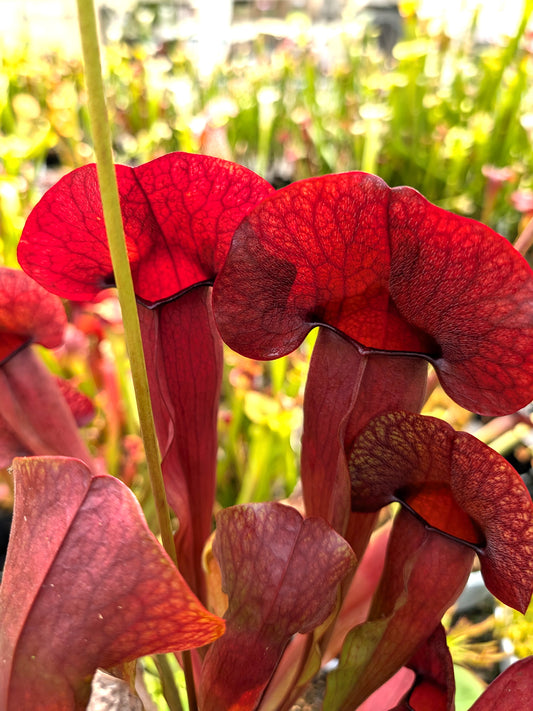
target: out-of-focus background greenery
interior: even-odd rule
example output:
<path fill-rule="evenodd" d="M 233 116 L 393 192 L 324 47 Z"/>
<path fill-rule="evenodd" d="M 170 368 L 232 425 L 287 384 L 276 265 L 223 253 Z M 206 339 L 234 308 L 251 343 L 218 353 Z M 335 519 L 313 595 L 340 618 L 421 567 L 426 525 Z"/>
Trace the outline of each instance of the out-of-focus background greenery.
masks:
<path fill-rule="evenodd" d="M 513 241 L 533 214 L 533 23 L 533 0 L 481 3 L 453 0 L 445 4 L 421 0 L 358 2 L 354 0 L 266 0 L 244 1 L 112 0 L 99 6 L 104 68 L 116 161 L 135 165 L 173 150 L 201 152 L 240 162 L 267 177 L 276 187 L 310 176 L 350 170 L 374 172 L 391 185 L 410 184 L 438 205 L 483 221 Z M 93 160 L 77 31 L 75 2 L 0 0 L 4 29 L 0 33 L 0 263 L 16 267 L 16 247 L 25 218 L 42 193 L 66 171 Z M 249 361 L 228 351 L 220 420 L 219 504 L 287 497 L 296 484 L 303 387 L 312 338 L 294 355 L 268 364 Z M 152 514 L 116 299 L 112 296 L 96 305 L 66 304 L 70 319 L 65 346 L 53 354 L 42 352 L 51 369 L 70 379 L 95 400 L 98 413 L 84 434 L 94 454 L 102 458 L 108 470 L 134 487 L 150 521 Z M 532 430 L 529 412 L 504 421 L 480 422 L 457 407 L 437 387 L 424 410 L 473 432 L 511 459 L 525 479 L 531 481 Z M 449 637 L 456 661 L 470 668 L 493 669 L 499 655 L 494 636 L 513 640 L 513 651 L 521 656 L 533 653 L 531 610 L 526 622 L 502 608 L 497 621 L 485 615 L 481 627 L 454 627 Z M 503 14 L 486 18 L 487 6 Z M 471 690 L 473 682 L 467 677 L 461 683 Z M 469 707 L 459 697 L 458 709 Z M 0 482 L 0 496 L 9 496 Z"/>
<path fill-rule="evenodd" d="M 376 172 L 391 185 L 409 184 L 442 206 L 485 221 L 510 238 L 514 238 L 522 215 L 533 211 L 532 176 L 533 89 L 531 84 L 533 37 L 527 23 L 533 4 L 528 0 L 516 15 L 515 37 L 496 36 L 489 42 L 479 30 L 480 11 L 469 13 L 452 36 L 444 19 L 418 15 L 415 0 L 370 9 L 352 1 L 320 2 L 235 2 L 231 26 L 221 10 L 225 2 L 212 3 L 214 28 L 201 8 L 174 0 L 138 0 L 125 13 L 100 5 L 108 93 L 116 156 L 119 162 L 138 163 L 170 150 L 204 151 L 246 164 L 278 185 L 311 175 L 348 170 Z M 92 160 L 81 65 L 75 43 L 76 24 L 48 40 L 35 34 L 28 14 L 14 43 L 4 31 L 0 78 L 0 192 L 4 262 L 13 263 L 15 245 L 24 215 L 53 176 L 45 166 L 66 170 Z M 67 53 L 58 45 L 71 29 Z M 48 3 L 25 3 L 31 9 Z"/>

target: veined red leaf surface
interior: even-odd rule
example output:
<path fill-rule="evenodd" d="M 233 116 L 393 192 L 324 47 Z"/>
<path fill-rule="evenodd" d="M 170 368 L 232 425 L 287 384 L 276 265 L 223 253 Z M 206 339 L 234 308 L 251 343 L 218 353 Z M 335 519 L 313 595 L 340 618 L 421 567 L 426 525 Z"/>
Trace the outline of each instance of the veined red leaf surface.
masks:
<path fill-rule="evenodd" d="M 350 514 L 350 485 L 345 452 L 350 448 L 356 436 L 372 417 L 380 413 L 398 409 L 420 411 L 425 399 L 427 375 L 427 364 L 421 359 L 412 357 L 394 358 L 385 354 L 362 354 L 350 341 L 329 329 L 320 329 L 311 358 L 304 396 L 304 425 L 302 438 L 301 469 L 302 487 L 307 515 L 324 517 L 335 529 L 347 537 L 359 558 L 364 550 L 374 524 L 372 516 L 363 522 L 363 514 Z"/>
<path fill-rule="evenodd" d="M 145 654 L 182 650 L 210 643 L 224 631 L 223 621 L 206 611 L 191 592 L 175 567 L 147 527 L 138 504 L 129 490 L 117 479 L 107 476 L 93 476 L 81 461 L 66 458 L 45 457 L 14 460 L 13 468 L 15 481 L 15 504 L 12 534 L 0 594 L 0 706 L 7 711 L 69 711 L 86 708 L 91 677 L 97 666 L 110 667 Z"/>
<path fill-rule="evenodd" d="M 468 433 L 455 431 L 443 420 L 405 412 L 391 412 L 373 419 L 357 439 L 349 458 L 352 483 L 352 508 L 362 511 L 374 511 L 393 501 L 399 501 L 408 507 L 428 525 L 472 546 L 478 554 L 484 579 L 489 590 L 503 602 L 523 612 L 527 609 L 533 590 L 533 504 L 523 481 L 511 465 L 497 453 Z"/>
<path fill-rule="evenodd" d="M 533 274 L 527 263 L 501 235 L 470 219 L 457 216 L 433 205 L 411 188 L 389 188 L 379 177 L 356 172 L 327 176 L 296 182 L 262 201 L 238 226 L 226 261 L 216 281 L 213 298 L 215 316 L 223 339 L 236 351 L 253 358 L 271 359 L 293 351 L 313 327 L 321 325 L 338 330 L 364 350 L 368 349 L 416 353 L 434 364 L 446 391 L 462 406 L 486 414 L 501 414 L 517 410 L 533 399 Z"/>
<path fill-rule="evenodd" d="M 323 664 L 338 656 L 347 633 L 354 627 L 366 620 L 373 596 L 383 571 L 386 549 L 391 528 L 390 521 L 374 532 L 361 558 L 357 563 L 357 568 L 344 598 L 325 650 L 321 652 L 321 660 Z M 305 636 L 296 635 L 291 641 L 281 659 L 261 701 L 260 709 L 277 709 L 284 695 L 282 690 L 289 686 L 288 679 L 293 679 L 308 641 Z M 389 711 L 390 705 L 364 707 L 367 711 Z M 394 698 L 394 703 L 400 698 L 403 692 L 410 687 L 410 683 L 403 685 Z M 408 677 L 411 682 L 413 675 L 410 671 Z"/>
<path fill-rule="evenodd" d="M 197 284 L 212 282 L 226 255 L 233 232 L 243 217 L 254 205 L 274 190 L 266 181 L 242 166 L 208 156 L 182 153 L 172 153 L 134 168 L 117 164 L 116 172 L 127 246 L 137 298 L 152 304 L 173 297 Z M 18 247 L 18 258 L 23 269 L 48 290 L 64 298 L 92 301 L 103 288 L 114 283 L 95 166 L 89 165 L 75 170 L 65 176 L 43 196 L 28 218 Z"/>
<path fill-rule="evenodd" d="M 533 655 L 514 663 L 494 680 L 473 705 L 469 711 L 515 711 L 529 708 L 533 697 Z"/>
<path fill-rule="evenodd" d="M 0 266 L 0 364 L 26 345 L 35 342 L 49 348 L 57 347 L 62 343 L 64 330 L 67 322 L 65 311 L 60 299 L 51 294 L 21 271 Z"/>
<path fill-rule="evenodd" d="M 283 651 L 295 632 L 308 633 L 327 619 L 335 606 L 338 584 L 354 568 L 355 560 L 349 545 L 321 519 L 303 519 L 295 509 L 276 503 L 230 507 L 217 516 L 217 529 L 213 549 L 221 567 L 223 591 L 228 594 L 229 604 L 226 614 L 226 634 L 210 647 L 204 661 L 200 691 L 200 708 L 204 711 L 242 711 L 255 709 Z"/>

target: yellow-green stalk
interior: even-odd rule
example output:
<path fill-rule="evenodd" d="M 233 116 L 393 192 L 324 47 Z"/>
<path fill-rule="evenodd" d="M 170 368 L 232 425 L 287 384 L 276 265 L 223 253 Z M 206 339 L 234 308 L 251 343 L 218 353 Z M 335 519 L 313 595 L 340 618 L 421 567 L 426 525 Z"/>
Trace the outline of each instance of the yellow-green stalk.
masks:
<path fill-rule="evenodd" d="M 163 546 L 170 557 L 176 562 L 176 552 L 160 463 L 160 455 L 155 430 L 135 296 L 126 246 L 111 144 L 111 138 L 103 85 L 96 19 L 93 0 L 77 0 L 79 22 L 88 99 L 88 107 L 105 223 L 119 300 L 122 312 L 125 334 L 147 463 Z"/>

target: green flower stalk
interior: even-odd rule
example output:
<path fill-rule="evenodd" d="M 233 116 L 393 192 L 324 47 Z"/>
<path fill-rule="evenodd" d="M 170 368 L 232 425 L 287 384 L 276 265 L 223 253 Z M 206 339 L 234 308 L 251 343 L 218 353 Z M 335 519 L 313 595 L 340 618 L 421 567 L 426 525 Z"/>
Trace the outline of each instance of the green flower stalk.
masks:
<path fill-rule="evenodd" d="M 135 296 L 125 241 L 119 198 L 112 153 L 110 132 L 102 78 L 100 55 L 93 0 L 77 0 L 80 32 L 88 97 L 89 116 L 94 145 L 103 210 L 110 251 L 123 320 L 126 340 L 148 468 L 158 519 L 163 547 L 172 559 L 177 562 L 169 510 L 162 477 L 159 451 L 154 424 Z"/>

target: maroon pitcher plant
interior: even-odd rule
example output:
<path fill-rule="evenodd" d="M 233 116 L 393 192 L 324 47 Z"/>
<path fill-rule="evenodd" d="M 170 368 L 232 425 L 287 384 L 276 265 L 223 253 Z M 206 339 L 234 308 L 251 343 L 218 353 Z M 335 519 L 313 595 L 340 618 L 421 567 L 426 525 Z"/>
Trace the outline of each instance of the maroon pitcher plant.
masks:
<path fill-rule="evenodd" d="M 357 511 L 374 511 L 395 501 L 402 505 L 392 528 L 383 574 L 366 622 L 349 633 L 344 645 L 339 667 L 329 679 L 328 698 L 335 708 L 348 710 L 356 707 L 392 673 L 407 662 L 461 592 L 471 569 L 473 554 L 478 555 L 486 587 L 501 601 L 523 612 L 527 609 L 533 590 L 533 503 L 521 478 L 506 460 L 468 433 L 455 431 L 446 423 L 437 419 L 400 411 L 378 416 L 369 423 L 356 439 L 349 458 L 353 509 Z"/>
<path fill-rule="evenodd" d="M 222 367 L 221 340 L 212 322 L 210 286 L 222 264 L 234 230 L 250 209 L 273 190 L 267 182 L 243 167 L 210 157 L 173 153 L 135 168 L 118 165 L 116 170 L 127 245 L 139 313 L 155 420 L 162 456 L 162 467 L 169 503 L 180 521 L 176 541 L 180 569 L 198 595 L 205 597 L 200 553 L 210 532 L 214 497 L 217 444 L 216 422 Z M 20 264 L 35 280 L 57 295 L 74 300 L 91 300 L 114 280 L 107 243 L 95 166 L 90 165 L 71 172 L 47 192 L 30 215 L 23 232 L 18 252 Z"/>
<path fill-rule="evenodd" d="M 215 283 L 213 298 L 215 318 L 223 339 L 236 351 L 253 358 L 273 359 L 294 350 L 314 326 L 320 326 L 306 385 L 302 447 L 302 481 L 307 514 L 323 516 L 350 539 L 357 554 L 363 549 L 374 519 L 371 514 L 353 514 L 349 523 L 349 481 L 344 452 L 372 416 L 397 408 L 417 412 L 424 402 L 428 362 L 434 366 L 444 390 L 459 404 L 475 412 L 492 415 L 514 412 L 533 399 L 533 277 L 528 264 L 503 237 L 481 224 L 437 208 L 410 187 L 390 188 L 377 176 L 356 172 L 315 178 L 294 183 L 258 204 L 236 230 L 226 262 Z"/>
<path fill-rule="evenodd" d="M 501 457 L 466 433 L 456 433 L 447 423 L 419 415 L 426 396 L 428 363 L 434 368 L 446 393 L 467 410 L 490 416 L 516 412 L 533 400 L 533 273 L 526 262 L 503 237 L 478 222 L 438 209 L 410 187 L 390 188 L 378 177 L 356 172 L 303 180 L 278 191 L 246 169 L 218 159 L 175 153 L 135 168 L 116 166 L 126 239 L 137 300 L 168 501 L 180 520 L 176 538 L 179 567 L 195 594 L 207 601 L 201 554 L 212 527 L 217 447 L 217 411 L 222 369 L 222 339 L 241 355 L 269 361 L 298 348 L 312 329 L 319 327 L 305 388 L 301 465 L 305 518 L 292 507 L 270 502 L 231 507 L 219 513 L 211 549 L 209 591 L 214 600 L 226 602 L 224 635 L 193 660 L 201 711 L 280 711 L 290 709 L 323 660 L 339 655 L 339 667 L 329 676 L 324 709 L 349 711 L 393 692 L 396 709 L 452 711 L 454 700 L 453 668 L 439 619 L 461 592 L 477 553 L 487 588 L 503 602 L 524 611 L 532 593 L 533 516 L 531 500 L 518 476 Z M 73 300 L 93 300 L 113 279 L 94 166 L 86 166 L 61 179 L 41 200 L 28 219 L 18 251 L 22 269 L 55 294 Z M 372 533 L 381 509 L 391 504 L 400 508 L 390 528 Z M 94 477 L 89 483 L 103 500 L 109 481 Z M 223 628 L 211 619 L 205 622 L 213 639 Z M 486 699 L 498 699 L 498 688 Z"/>

